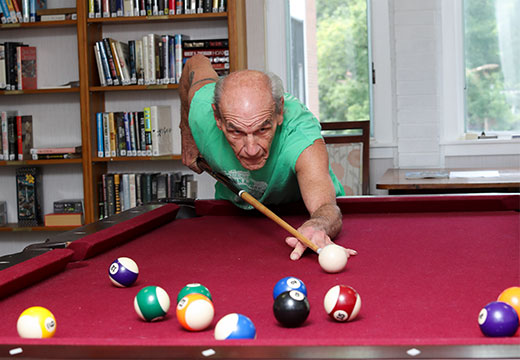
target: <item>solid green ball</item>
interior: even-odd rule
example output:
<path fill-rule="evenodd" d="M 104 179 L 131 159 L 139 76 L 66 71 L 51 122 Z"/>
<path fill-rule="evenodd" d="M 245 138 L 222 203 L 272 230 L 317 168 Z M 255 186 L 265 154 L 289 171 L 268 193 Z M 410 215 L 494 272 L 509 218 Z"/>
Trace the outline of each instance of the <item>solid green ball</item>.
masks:
<path fill-rule="evenodd" d="M 184 297 L 189 294 L 194 293 L 202 294 L 211 300 L 212 300 L 212 298 L 210 292 L 207 287 L 201 284 L 197 283 L 190 283 L 183 287 L 179 293 L 177 299 L 177 303 Z"/>

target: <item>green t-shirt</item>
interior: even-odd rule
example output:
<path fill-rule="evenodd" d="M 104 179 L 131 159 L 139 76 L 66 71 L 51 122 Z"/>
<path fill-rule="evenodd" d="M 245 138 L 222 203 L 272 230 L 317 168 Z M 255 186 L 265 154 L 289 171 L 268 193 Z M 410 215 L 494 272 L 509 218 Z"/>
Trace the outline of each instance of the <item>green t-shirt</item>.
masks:
<path fill-rule="evenodd" d="M 221 130 L 217 126 L 212 107 L 215 83 L 211 83 L 198 90 L 192 100 L 189 115 L 189 125 L 195 141 L 200 152 L 214 170 L 224 174 L 233 180 L 238 187 L 248 192 L 263 204 L 279 204 L 293 202 L 301 200 L 301 196 L 295 170 L 296 161 L 304 149 L 313 144 L 316 139 L 322 138 L 320 124 L 311 112 L 292 95 L 284 94 L 284 119 L 282 125 L 278 127 L 270 149 L 270 155 L 264 166 L 260 170 L 251 171 L 243 168 Z M 215 187 L 215 198 L 229 200 L 245 210 L 252 207 L 218 181 Z M 344 190 L 329 166 L 329 172 L 334 184 L 337 196 L 345 195 Z"/>

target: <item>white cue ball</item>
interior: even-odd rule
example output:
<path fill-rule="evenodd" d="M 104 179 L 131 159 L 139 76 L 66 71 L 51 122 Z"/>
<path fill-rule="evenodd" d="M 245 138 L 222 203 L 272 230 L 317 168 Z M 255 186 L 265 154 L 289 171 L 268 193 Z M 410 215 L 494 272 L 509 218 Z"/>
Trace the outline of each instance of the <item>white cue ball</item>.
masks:
<path fill-rule="evenodd" d="M 336 273 L 342 271 L 345 267 L 347 263 L 348 258 L 347 254 L 346 249 L 340 246 L 334 244 L 330 244 L 321 249 L 318 257 L 319 263 L 323 270 L 330 273 Z"/>

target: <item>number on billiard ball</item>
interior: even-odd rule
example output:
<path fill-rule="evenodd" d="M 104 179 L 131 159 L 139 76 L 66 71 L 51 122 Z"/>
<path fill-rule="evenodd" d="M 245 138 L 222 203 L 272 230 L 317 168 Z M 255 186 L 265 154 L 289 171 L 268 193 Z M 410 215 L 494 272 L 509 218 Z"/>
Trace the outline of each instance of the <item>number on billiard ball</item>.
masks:
<path fill-rule="evenodd" d="M 324 298 L 324 307 L 327 314 L 335 320 L 341 322 L 350 321 L 356 318 L 361 308 L 361 299 L 356 290 L 349 286 L 343 285 L 337 285 L 329 289 Z"/>
<path fill-rule="evenodd" d="M 296 290 L 302 292 L 307 297 L 307 289 L 303 281 L 295 277 L 289 276 L 291 277 L 285 277 L 277 282 L 273 289 L 273 299 L 276 299 L 281 293 L 292 290 Z"/>
<path fill-rule="evenodd" d="M 53 314 L 46 308 L 38 306 L 33 306 L 23 311 L 19 317 L 17 323 L 17 330 L 20 337 L 25 338 L 50 338 L 55 334 L 56 328 L 56 320 Z"/>
<path fill-rule="evenodd" d="M 310 305 L 306 296 L 298 290 L 292 290 L 281 293 L 274 301 L 273 308 L 274 315 L 280 324 L 287 327 L 297 327 L 304 323 L 310 312 Z"/>
<path fill-rule="evenodd" d="M 508 304 L 496 301 L 488 304 L 480 311 L 478 318 L 478 322 L 481 330 L 484 335 L 490 337 L 506 337 L 513 336 L 519 328 L 519 318 L 514 308 Z"/>
<path fill-rule="evenodd" d="M 214 306 L 210 299 L 204 295 L 197 293 L 192 293 L 183 297 L 178 303 L 176 311 L 177 319 L 184 328 L 191 331 L 198 331 L 206 329 L 211 323 L 214 317 Z"/>
<path fill-rule="evenodd" d="M 253 322 L 246 316 L 241 314 L 232 313 L 226 315 L 217 322 L 214 332 L 214 336 L 216 340 L 244 339 L 256 339 L 256 329 Z"/>
<path fill-rule="evenodd" d="M 140 290 L 134 299 L 134 308 L 140 318 L 146 321 L 153 321 L 162 319 L 167 313 L 170 307 L 170 299 L 165 290 L 157 286 L 147 286 Z"/>
<path fill-rule="evenodd" d="M 127 257 L 120 257 L 111 263 L 109 270 L 109 277 L 111 281 L 115 286 L 120 287 L 128 287 L 132 285 L 137 279 L 139 272 L 138 267 L 134 260 Z"/>
<path fill-rule="evenodd" d="M 208 288 L 203 285 L 199 283 L 190 283 L 183 287 L 179 293 L 177 299 L 177 303 L 179 303 L 182 298 L 189 294 L 193 293 L 197 293 L 201 294 L 205 296 L 211 301 L 212 301 L 212 297 L 210 292 Z"/>

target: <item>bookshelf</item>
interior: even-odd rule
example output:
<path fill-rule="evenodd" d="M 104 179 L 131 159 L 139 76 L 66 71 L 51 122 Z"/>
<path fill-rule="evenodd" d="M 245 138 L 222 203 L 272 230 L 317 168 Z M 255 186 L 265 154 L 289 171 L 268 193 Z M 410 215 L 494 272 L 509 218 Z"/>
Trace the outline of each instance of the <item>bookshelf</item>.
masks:
<path fill-rule="evenodd" d="M 104 37 L 111 37 L 121 41 L 127 41 L 149 33 L 166 34 L 184 33 L 194 39 L 229 38 L 230 71 L 246 68 L 247 61 L 246 48 L 245 0 L 227 0 L 227 12 L 215 13 L 107 18 L 88 18 L 88 0 L 77 0 L 77 20 L 72 20 L 0 25 L 0 41 L 25 41 L 38 48 L 38 83 L 46 87 L 79 80 L 79 87 L 12 91 L 0 91 L 0 108 L 10 108 L 34 114 L 42 112 L 42 116 L 34 117 L 35 134 L 42 142 L 39 146 L 51 144 L 61 137 L 73 139 L 82 144 L 82 159 L 0 161 L 0 200 L 8 200 L 9 224 L 0 228 L 0 233 L 39 231 L 62 231 L 70 228 L 47 228 L 43 226 L 23 228 L 11 223 L 16 217 L 16 185 L 14 179 L 15 168 L 35 164 L 43 169 L 43 215 L 52 211 L 52 202 L 61 198 L 83 198 L 85 224 L 98 220 L 97 184 L 104 173 L 132 168 L 137 169 L 155 167 L 161 170 L 173 164 L 179 168 L 181 162 L 180 144 L 176 145 L 176 151 L 172 155 L 156 157 L 97 157 L 96 113 L 107 111 L 137 111 L 138 107 L 167 104 L 171 106 L 175 130 L 180 120 L 180 104 L 177 84 L 155 85 L 100 86 L 93 46 Z M 58 5 L 49 0 L 48 7 L 68 7 L 71 0 L 54 0 Z M 59 111 L 63 114 L 53 118 Z M 36 124 L 43 123 L 39 128 Z"/>

